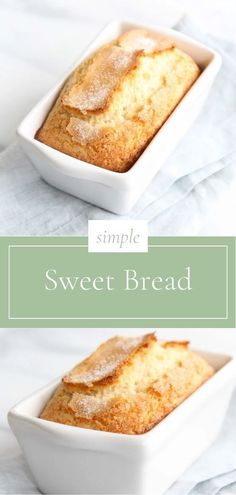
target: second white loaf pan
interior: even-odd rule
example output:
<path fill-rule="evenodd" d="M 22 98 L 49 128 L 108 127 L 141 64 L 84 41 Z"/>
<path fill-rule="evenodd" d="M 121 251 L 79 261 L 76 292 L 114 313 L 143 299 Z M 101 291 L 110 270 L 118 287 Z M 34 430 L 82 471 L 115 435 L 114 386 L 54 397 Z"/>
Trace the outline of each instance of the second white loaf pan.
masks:
<path fill-rule="evenodd" d="M 216 374 L 212 377 L 155 427 L 150 431 L 142 435 L 129 435 L 110 433 L 69 426 L 43 420 L 38 417 L 58 384 L 58 380 L 46 386 L 18 404 L 9 412 L 9 423 L 21 446 L 38 488 L 45 494 L 111 494 L 162 495 L 165 491 L 210 444 L 215 439 L 223 420 L 236 379 L 236 370 L 235 359 L 227 355 L 199 352 L 216 369 Z"/>

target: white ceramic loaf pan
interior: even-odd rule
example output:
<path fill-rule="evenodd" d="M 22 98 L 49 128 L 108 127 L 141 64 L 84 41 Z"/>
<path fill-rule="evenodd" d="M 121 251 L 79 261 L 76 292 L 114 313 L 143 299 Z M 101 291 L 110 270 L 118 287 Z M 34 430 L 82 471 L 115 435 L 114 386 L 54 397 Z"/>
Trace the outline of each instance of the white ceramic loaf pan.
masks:
<path fill-rule="evenodd" d="M 114 22 L 107 26 L 78 58 L 59 83 L 36 105 L 19 126 L 17 133 L 23 148 L 43 178 L 50 184 L 77 197 L 118 214 L 125 214 L 130 210 L 160 168 L 163 163 L 190 126 L 199 112 L 221 64 L 221 58 L 215 51 L 174 30 L 150 26 L 142 26 L 125 22 Z M 149 29 L 173 39 L 177 46 L 192 56 L 202 70 L 202 73 L 165 123 L 130 170 L 125 173 L 119 173 L 107 170 L 71 157 L 48 146 L 34 139 L 35 134 L 44 121 L 67 77 L 82 60 L 103 44 L 117 37 L 127 29 L 142 27 Z"/>
<path fill-rule="evenodd" d="M 211 443 L 215 439 L 223 420 L 236 379 L 236 368 L 235 359 L 226 355 L 199 352 L 215 367 L 216 374 L 205 383 L 152 430 L 142 435 L 129 435 L 110 433 L 59 424 L 37 418 L 59 382 L 49 384 L 14 407 L 9 413 L 9 423 L 21 446 L 38 488 L 45 494 L 120 494 L 161 495 Z"/>

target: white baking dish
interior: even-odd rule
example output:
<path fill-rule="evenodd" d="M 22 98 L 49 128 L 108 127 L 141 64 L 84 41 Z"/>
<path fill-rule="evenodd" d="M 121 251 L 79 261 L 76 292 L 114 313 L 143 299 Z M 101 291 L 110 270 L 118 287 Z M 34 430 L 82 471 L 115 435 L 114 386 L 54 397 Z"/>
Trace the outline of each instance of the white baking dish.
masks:
<path fill-rule="evenodd" d="M 200 352 L 218 372 L 155 427 L 149 432 L 142 435 L 127 435 L 110 433 L 59 424 L 40 419 L 38 416 L 59 382 L 58 380 L 44 387 L 14 407 L 9 413 L 9 423 L 21 446 L 38 487 L 45 494 L 124 494 L 161 495 L 205 449 L 209 446 L 216 436 L 223 420 L 236 379 L 236 370 L 235 359 L 226 355 Z"/>
<path fill-rule="evenodd" d="M 197 116 L 219 69 L 221 64 L 221 58 L 215 51 L 174 30 L 152 26 L 142 26 L 125 22 L 114 22 L 107 26 L 78 58 L 59 83 L 36 105 L 19 126 L 17 133 L 24 149 L 41 175 L 46 181 L 54 186 L 75 196 L 118 214 L 125 214 L 130 210 L 157 172 L 163 163 Z M 203 72 L 153 139 L 131 169 L 125 173 L 114 172 L 89 164 L 58 151 L 34 139 L 35 134 L 44 121 L 67 77 L 82 60 L 103 44 L 115 38 L 125 31 L 134 27 L 143 27 L 167 36 L 175 41 L 176 45 L 191 55 L 201 68 Z"/>

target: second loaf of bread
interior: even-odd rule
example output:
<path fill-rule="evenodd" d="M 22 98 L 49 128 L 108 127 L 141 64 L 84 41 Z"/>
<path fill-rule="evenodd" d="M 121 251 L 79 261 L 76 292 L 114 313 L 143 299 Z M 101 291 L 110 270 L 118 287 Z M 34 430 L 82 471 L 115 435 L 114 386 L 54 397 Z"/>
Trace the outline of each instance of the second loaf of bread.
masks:
<path fill-rule="evenodd" d="M 100 345 L 98 349 L 63 378 L 62 382 L 42 412 L 40 418 L 70 425 L 119 433 L 132 434 L 138 434 L 146 432 L 159 422 L 213 374 L 213 369 L 203 358 L 188 349 L 188 342 L 158 342 L 154 334 L 148 334 L 140 337 L 115 337 Z"/>
<path fill-rule="evenodd" d="M 118 172 L 125 172 L 131 167 L 155 134 L 160 128 L 199 75 L 199 68 L 190 56 L 174 46 L 173 42 L 154 33 L 140 29 L 135 29 L 125 33 L 112 43 L 103 46 L 75 69 L 65 85 L 42 126 L 35 135 L 36 139 L 58 150 L 81 160 Z"/>

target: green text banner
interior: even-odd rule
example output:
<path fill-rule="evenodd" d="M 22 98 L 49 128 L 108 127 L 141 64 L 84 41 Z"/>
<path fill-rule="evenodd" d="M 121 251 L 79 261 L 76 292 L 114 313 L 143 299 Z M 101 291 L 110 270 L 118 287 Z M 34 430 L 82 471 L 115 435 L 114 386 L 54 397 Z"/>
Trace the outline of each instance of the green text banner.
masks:
<path fill-rule="evenodd" d="M 235 327 L 235 238 L 191 237 L 149 237 L 147 253 L 88 253 L 87 237 L 45 237 L 1 237 L 0 242 L 0 327 L 141 327 L 145 328 L 168 327 Z"/>

